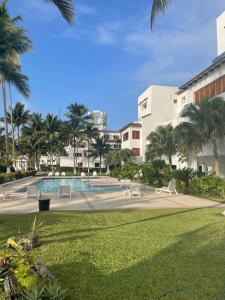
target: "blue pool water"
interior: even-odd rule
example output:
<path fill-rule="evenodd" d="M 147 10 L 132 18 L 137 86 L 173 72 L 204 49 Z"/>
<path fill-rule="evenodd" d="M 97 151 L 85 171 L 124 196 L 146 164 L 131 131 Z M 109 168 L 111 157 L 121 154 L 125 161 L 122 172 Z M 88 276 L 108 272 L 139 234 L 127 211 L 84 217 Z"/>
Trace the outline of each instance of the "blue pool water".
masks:
<path fill-rule="evenodd" d="M 122 191 L 123 189 L 122 187 L 118 186 L 103 186 L 99 185 L 95 186 L 88 185 L 88 181 L 86 180 L 70 178 L 65 178 L 63 179 L 44 179 L 34 184 L 35 185 L 36 185 L 39 192 L 47 192 L 49 193 L 54 192 L 58 192 L 60 184 L 61 185 L 69 185 L 71 189 L 71 192 L 86 191 Z M 26 191 L 26 189 L 22 190 L 20 191 Z M 96 181 L 95 184 L 99 184 Z"/>

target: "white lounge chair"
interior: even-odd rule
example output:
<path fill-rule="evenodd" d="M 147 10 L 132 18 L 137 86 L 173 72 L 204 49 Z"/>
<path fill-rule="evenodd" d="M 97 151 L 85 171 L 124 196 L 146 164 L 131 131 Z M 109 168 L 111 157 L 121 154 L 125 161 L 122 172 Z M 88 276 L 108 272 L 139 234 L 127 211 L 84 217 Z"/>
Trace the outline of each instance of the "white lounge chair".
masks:
<path fill-rule="evenodd" d="M 61 176 L 66 176 L 66 174 L 67 173 L 63 172 L 62 171 Z"/>
<path fill-rule="evenodd" d="M 49 172 L 48 175 L 49 176 L 54 176 L 53 172 Z"/>
<path fill-rule="evenodd" d="M 40 192 L 38 191 L 36 186 L 31 186 L 33 185 L 27 187 L 27 191 L 25 195 L 25 199 L 30 198 L 35 198 L 33 197 L 38 198 L 40 196 Z"/>
<path fill-rule="evenodd" d="M 59 188 L 58 194 L 58 198 L 59 200 L 60 196 L 69 196 L 71 199 L 72 193 L 71 195 L 71 190 L 69 185 L 61 185 Z"/>
<path fill-rule="evenodd" d="M 9 199 L 11 199 L 12 194 L 10 193 L 12 192 L 2 192 L 4 193 L 0 193 L 0 199 L 4 200 Z"/>
<path fill-rule="evenodd" d="M 176 188 L 176 182 L 173 178 L 169 183 L 167 187 L 157 188 L 155 188 L 155 192 L 158 193 L 164 192 L 169 193 L 170 193 L 171 196 L 173 194 L 171 193 L 178 194 Z"/>
<path fill-rule="evenodd" d="M 124 190 L 123 192 L 124 194 L 128 194 L 129 198 L 131 198 L 131 196 L 137 196 L 141 197 L 141 192 L 139 187 L 135 186 L 131 186 L 131 187 Z"/>
<path fill-rule="evenodd" d="M 85 177 L 86 176 L 85 172 L 81 172 L 81 177 Z"/>
<path fill-rule="evenodd" d="M 60 174 L 61 173 L 57 172 L 56 171 L 55 176 L 60 176 Z"/>
<path fill-rule="evenodd" d="M 97 176 L 97 172 L 95 171 L 93 171 L 93 176 Z"/>

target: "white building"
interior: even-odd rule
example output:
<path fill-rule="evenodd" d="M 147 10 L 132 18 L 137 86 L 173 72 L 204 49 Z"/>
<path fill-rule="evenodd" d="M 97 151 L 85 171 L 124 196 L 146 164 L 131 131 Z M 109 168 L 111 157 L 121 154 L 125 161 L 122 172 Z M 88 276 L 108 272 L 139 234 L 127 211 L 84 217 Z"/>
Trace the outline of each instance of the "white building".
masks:
<path fill-rule="evenodd" d="M 97 111 L 93 111 L 89 113 L 90 118 L 92 123 L 99 131 L 103 131 L 107 129 L 107 113 L 105 112 Z"/>
<path fill-rule="evenodd" d="M 138 98 L 138 119 L 140 126 L 140 156 L 144 162 L 145 160 L 145 155 L 147 143 L 146 137 L 160 125 L 165 125 L 171 123 L 174 127 L 181 122 L 180 114 L 184 106 L 189 103 L 197 103 L 206 97 L 211 97 L 220 96 L 225 98 L 225 11 L 217 20 L 217 43 L 218 51 L 217 56 L 209 67 L 205 69 L 179 88 L 175 87 L 161 86 L 152 85 L 141 94 Z M 208 146 L 202 150 L 204 151 L 197 156 L 190 156 L 188 164 L 191 167 L 195 169 L 200 169 L 204 171 L 211 170 L 213 165 L 213 158 L 212 149 Z M 224 145 L 220 145 L 219 150 L 220 159 L 222 166 L 222 173 L 225 177 L 225 152 Z M 122 149 L 127 147 L 131 149 L 134 147 L 127 138 L 127 133 L 125 132 L 129 126 L 129 124 L 122 132 L 123 139 L 122 144 Z M 173 157 L 173 163 L 177 168 L 185 166 L 180 163 L 177 157 Z"/>

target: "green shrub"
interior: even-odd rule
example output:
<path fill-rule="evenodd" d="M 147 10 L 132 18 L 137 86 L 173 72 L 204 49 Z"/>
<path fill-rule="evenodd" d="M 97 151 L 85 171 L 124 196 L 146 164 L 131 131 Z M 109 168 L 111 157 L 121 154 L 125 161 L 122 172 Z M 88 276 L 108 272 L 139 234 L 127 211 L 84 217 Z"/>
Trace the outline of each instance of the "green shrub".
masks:
<path fill-rule="evenodd" d="M 197 175 L 196 171 L 195 171 L 191 168 L 184 168 L 182 169 L 175 170 L 172 172 L 173 178 L 174 178 L 178 181 L 182 181 L 185 182 L 186 186 L 190 185 L 189 184 L 189 181 L 195 178 Z"/>
<path fill-rule="evenodd" d="M 208 176 L 201 177 L 190 181 L 189 186 L 190 194 L 203 196 L 214 198 L 224 198 L 225 194 L 225 180 L 217 176 L 213 175 L 206 175 Z"/>

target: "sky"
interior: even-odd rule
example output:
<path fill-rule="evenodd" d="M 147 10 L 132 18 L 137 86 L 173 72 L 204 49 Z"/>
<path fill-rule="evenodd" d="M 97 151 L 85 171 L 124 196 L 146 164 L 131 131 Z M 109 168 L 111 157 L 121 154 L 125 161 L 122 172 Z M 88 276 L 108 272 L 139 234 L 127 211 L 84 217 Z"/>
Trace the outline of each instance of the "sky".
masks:
<path fill-rule="evenodd" d="M 28 29 L 28 35 L 33 41 L 33 50 L 22 57 L 23 71 L 29 76 L 32 94 L 28 101 L 13 89 L 13 102 L 22 101 L 30 111 L 40 112 L 44 115 L 51 113 L 59 115 L 63 119 L 67 106 L 71 103 L 77 102 L 85 105 L 91 110 L 100 110 L 108 112 L 108 129 L 116 130 L 128 123 L 137 120 L 137 97 L 151 84 L 179 86 L 186 82 L 203 69 L 210 65 L 212 60 L 216 57 L 216 19 L 225 9 L 225 0 L 174 0 L 164 15 L 160 15 L 155 22 L 154 31 L 150 30 L 149 20 L 151 0 L 79 0 L 75 1 L 76 13 L 75 24 L 72 28 L 64 21 L 54 6 L 47 3 L 43 0 L 8 0 L 10 13 L 14 16 L 19 15 L 23 17 L 22 26 Z M 2 101 L 0 101 L 0 109 L 2 112 Z"/>

